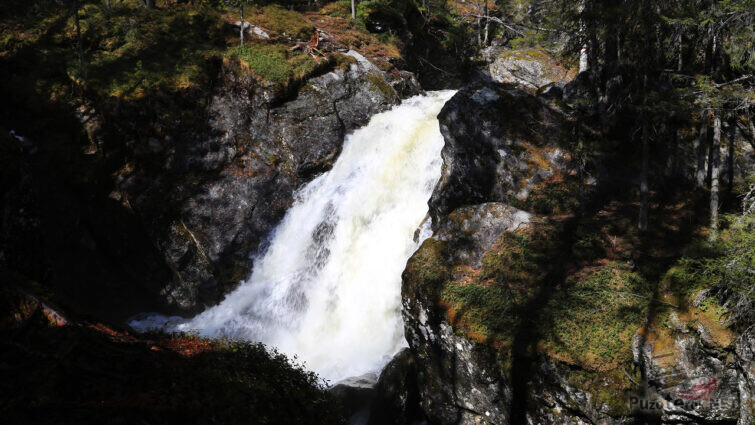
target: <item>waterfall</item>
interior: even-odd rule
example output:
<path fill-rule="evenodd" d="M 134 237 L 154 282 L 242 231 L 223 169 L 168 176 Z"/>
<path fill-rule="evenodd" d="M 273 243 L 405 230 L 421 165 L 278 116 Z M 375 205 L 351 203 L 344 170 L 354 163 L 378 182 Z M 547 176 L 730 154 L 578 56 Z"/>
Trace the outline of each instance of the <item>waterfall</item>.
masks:
<path fill-rule="evenodd" d="M 332 382 L 370 372 L 377 373 L 405 343 L 401 314 L 401 275 L 407 261 L 422 241 L 413 237 L 428 212 L 428 201 L 440 175 L 442 163 L 440 153 L 444 143 L 436 116 L 454 91 L 440 91 L 410 98 L 391 110 L 374 116 L 366 126 L 347 136 L 342 152 L 330 171 L 319 176 L 296 193 L 294 203 L 273 233 L 267 250 L 256 259 L 252 275 L 219 304 L 188 320 L 167 319 L 154 316 L 130 322 L 137 329 L 151 328 L 159 324 L 170 330 L 186 331 L 195 330 L 204 336 L 225 336 L 262 342 L 304 362 L 306 366 Z"/>

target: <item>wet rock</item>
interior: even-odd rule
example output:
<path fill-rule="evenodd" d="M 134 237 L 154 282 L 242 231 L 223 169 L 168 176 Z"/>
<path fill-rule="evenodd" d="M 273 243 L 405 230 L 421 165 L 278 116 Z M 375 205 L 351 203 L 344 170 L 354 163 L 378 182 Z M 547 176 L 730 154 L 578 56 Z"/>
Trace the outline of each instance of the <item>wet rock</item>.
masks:
<path fill-rule="evenodd" d="M 367 415 L 375 397 L 376 393 L 376 387 L 378 383 L 378 377 L 373 373 L 369 373 L 364 375 L 356 377 L 351 377 L 341 381 L 327 391 L 338 401 L 342 408 L 342 411 L 345 417 L 350 418 L 356 415 L 363 416 Z"/>
<path fill-rule="evenodd" d="M 356 62 L 311 79 L 292 97 L 257 79 L 237 64 L 225 62 L 222 80 L 209 102 L 207 113 L 208 128 L 202 132 L 176 136 L 161 145 L 162 162 L 154 168 L 140 167 L 120 177 L 119 189 L 133 210 L 142 220 L 173 274 L 173 278 L 163 289 L 163 295 L 174 306 L 170 314 L 191 314 L 217 302 L 241 280 L 247 277 L 253 265 L 250 255 L 257 250 L 293 201 L 293 192 L 317 175 L 329 169 L 339 155 L 345 134 L 367 123 L 371 116 L 399 103 L 400 96 L 389 81 L 400 87 L 399 80 L 412 80 L 410 75 L 388 76 L 356 52 L 349 52 Z"/>

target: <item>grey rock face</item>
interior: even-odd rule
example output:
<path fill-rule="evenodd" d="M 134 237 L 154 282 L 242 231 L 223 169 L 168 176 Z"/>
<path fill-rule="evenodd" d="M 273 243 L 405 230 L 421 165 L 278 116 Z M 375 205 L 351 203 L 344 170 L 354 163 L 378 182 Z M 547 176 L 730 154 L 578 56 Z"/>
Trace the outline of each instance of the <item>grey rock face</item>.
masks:
<path fill-rule="evenodd" d="M 735 345 L 736 362 L 735 366 L 739 372 L 737 385 L 739 393 L 739 405 L 740 407 L 738 425 L 752 424 L 755 420 L 755 326 L 750 326 L 739 338 Z"/>
<path fill-rule="evenodd" d="M 671 324 L 675 337 L 670 352 L 673 356 L 673 362 L 661 361 L 662 353 L 658 353 L 654 343 L 645 341 L 639 335 L 635 338 L 633 350 L 636 362 L 642 366 L 648 379 L 648 384 L 657 390 L 657 400 L 661 408 L 658 413 L 663 421 L 684 423 L 705 422 L 736 423 L 740 424 L 751 423 L 752 413 L 752 375 L 755 364 L 752 357 L 753 335 L 752 327 L 742 334 L 732 347 L 721 347 L 711 340 L 710 330 L 700 323 L 691 329 L 680 323 L 672 317 Z"/>
<path fill-rule="evenodd" d="M 536 91 L 550 85 L 562 86 L 570 80 L 569 72 L 559 65 L 554 58 L 543 52 L 536 50 L 509 50 L 498 47 L 489 47 L 482 52 L 482 57 L 489 62 L 488 70 L 493 81 L 501 83 L 509 83 L 517 85 L 526 90 Z"/>
<path fill-rule="evenodd" d="M 476 344 L 461 336 L 457 335 L 442 313 L 437 310 L 425 293 L 415 293 L 403 300 L 403 313 L 406 336 L 416 363 L 421 408 L 431 423 L 444 424 L 508 424 L 508 407 L 511 395 L 494 349 L 482 344 Z"/>
<path fill-rule="evenodd" d="M 242 279 L 248 276 L 254 261 L 249 256 L 256 251 L 293 201 L 293 192 L 317 175 L 329 169 L 339 154 L 346 133 L 367 123 L 370 117 L 398 103 L 401 98 L 391 84 L 397 85 L 402 76 L 387 76 L 358 53 L 350 52 L 356 63 L 311 79 L 290 99 L 283 98 L 270 87 L 232 64 L 225 64 L 222 80 L 208 106 L 209 129 L 202 133 L 162 142 L 163 162 L 154 170 L 136 170 L 118 182 L 120 189 L 132 209 L 142 218 L 158 249 L 173 272 L 173 280 L 162 291 L 179 313 L 190 314 L 217 302 Z"/>
<path fill-rule="evenodd" d="M 491 248 L 503 232 L 516 229 L 529 222 L 531 214 L 517 209 L 505 204 L 492 202 L 459 208 L 448 215 L 434 234 L 434 238 L 445 242 L 452 247 L 451 251 L 453 256 L 450 260 L 454 263 L 466 264 L 479 268 L 482 255 Z"/>
<path fill-rule="evenodd" d="M 549 146 L 549 142 L 556 139 L 558 132 L 564 128 L 563 117 L 543 104 L 542 100 L 507 85 L 478 85 L 463 89 L 447 102 L 439 115 L 441 131 L 446 142 L 442 151 L 444 165 L 441 177 L 430 200 L 430 213 L 434 223 L 440 223 L 443 217 L 460 206 L 485 202 L 502 202 L 507 203 L 516 198 L 523 199 L 533 185 L 566 166 L 564 155 L 560 150 Z M 549 165 L 545 167 L 533 167 L 530 162 L 540 155 Z"/>
<path fill-rule="evenodd" d="M 508 420 L 511 390 L 504 372 L 503 361 L 498 352 L 490 346 L 472 341 L 455 332 L 443 309 L 436 305 L 432 293 L 405 280 L 402 291 L 405 333 L 413 355 L 422 409 L 431 423 L 446 424 L 506 424 Z M 439 225 L 433 237 L 437 241 L 445 242 L 449 256 L 446 260 L 454 264 L 478 264 L 483 253 L 491 247 L 501 232 L 515 229 L 528 221 L 529 214 L 501 203 L 486 203 L 457 209 L 445 218 Z"/>

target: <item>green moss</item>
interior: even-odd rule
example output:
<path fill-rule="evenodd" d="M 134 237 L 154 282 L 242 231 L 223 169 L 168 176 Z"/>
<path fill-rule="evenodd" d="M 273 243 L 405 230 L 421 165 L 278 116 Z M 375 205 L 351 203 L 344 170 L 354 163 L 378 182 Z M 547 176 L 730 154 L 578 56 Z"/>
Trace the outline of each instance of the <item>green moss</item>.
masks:
<path fill-rule="evenodd" d="M 555 295 L 548 304 L 545 315 L 539 324 L 547 352 L 559 359 L 589 370 L 611 370 L 632 360 L 631 343 L 633 336 L 643 323 L 651 294 L 649 286 L 641 276 L 618 263 L 610 263 L 585 278 L 575 282 Z"/>
<path fill-rule="evenodd" d="M 528 316 L 526 309 L 535 298 L 549 283 L 548 278 L 558 266 L 551 260 L 556 254 L 558 234 L 561 230 L 555 223 L 544 221 L 534 221 L 530 227 L 514 232 L 503 233 L 493 248 L 483 255 L 481 269 L 477 271 L 462 267 L 454 271 L 455 280 L 447 280 L 441 293 L 441 300 L 448 307 L 448 315 L 457 330 L 478 341 L 498 346 L 507 346 L 512 340 L 513 334 L 521 324 L 521 320 Z"/>
<path fill-rule="evenodd" d="M 569 384 L 587 393 L 593 406 L 599 409 L 607 407 L 606 413 L 613 417 L 627 416 L 631 413 L 629 409 L 628 397 L 632 391 L 636 391 L 636 387 L 629 378 L 633 368 L 631 364 L 625 364 L 610 371 L 602 372 L 575 369 L 570 371 L 569 378 Z M 638 383 L 641 379 L 640 374 L 634 371 L 632 378 Z"/>
<path fill-rule="evenodd" d="M 604 248 L 607 242 L 603 239 L 603 235 L 596 226 L 595 222 L 589 219 L 583 219 L 578 222 L 574 231 L 573 242 L 571 246 L 571 253 L 574 260 L 582 262 L 586 262 L 605 257 L 606 252 Z"/>
<path fill-rule="evenodd" d="M 522 292 L 523 298 L 527 298 L 530 291 L 536 290 L 548 274 L 550 270 L 542 264 L 547 264 L 556 254 L 558 235 L 561 230 L 557 223 L 542 220 L 533 222 L 530 227 L 518 232 L 508 232 L 503 234 L 495 246 L 482 257 L 482 279 L 491 279 L 505 284 Z"/>
<path fill-rule="evenodd" d="M 379 92 L 384 96 L 389 98 L 395 96 L 395 92 L 385 80 L 379 75 L 371 73 L 364 78 L 372 91 Z"/>
<path fill-rule="evenodd" d="M 315 27 L 305 19 L 301 13 L 291 10 L 285 9 L 279 5 L 273 4 L 258 10 L 250 19 L 253 23 L 277 34 L 301 40 L 308 40 L 314 33 Z"/>
<path fill-rule="evenodd" d="M 579 185 L 576 176 L 564 176 L 538 184 L 532 189 L 525 200 L 517 202 L 517 207 L 523 209 L 542 215 L 551 215 L 574 214 L 578 212 L 580 207 L 579 200 Z M 582 187 L 584 199 L 588 199 L 593 194 L 594 188 L 586 185 Z"/>
<path fill-rule="evenodd" d="M 114 2 L 111 14 L 107 14 L 103 8 L 92 5 L 86 7 L 82 22 L 86 37 L 95 47 L 88 55 L 89 84 L 111 95 L 120 96 L 137 96 L 148 89 L 174 90 L 207 83 L 210 78 L 212 57 L 218 57 L 225 43 L 220 17 L 213 9 L 191 7 L 184 5 L 148 12 L 138 5 Z"/>
<path fill-rule="evenodd" d="M 356 64 L 357 60 L 352 56 L 338 53 L 333 55 L 334 69 L 338 69 L 346 71 L 352 64 Z"/>
<path fill-rule="evenodd" d="M 403 276 L 403 285 L 402 292 L 410 295 L 420 293 L 426 294 L 433 299 L 438 299 L 443 286 L 451 277 L 450 268 L 445 256 L 446 247 L 444 242 L 431 238 L 426 240 L 413 256 L 408 260 Z"/>
<path fill-rule="evenodd" d="M 289 78 L 291 70 L 287 62 L 286 53 L 283 46 L 263 44 L 246 44 L 248 45 L 235 47 L 228 52 L 228 54 L 237 56 L 248 65 L 251 70 L 256 74 L 266 80 L 278 84 L 282 84 Z"/>
<path fill-rule="evenodd" d="M 238 46 L 229 50 L 225 55 L 230 56 L 235 56 L 242 60 L 256 75 L 267 81 L 280 85 L 293 81 L 304 79 L 322 65 L 329 65 L 330 61 L 327 59 L 319 64 L 310 56 L 297 52 L 293 53 L 288 50 L 285 45 L 264 43 L 250 43 L 243 46 Z"/>
<path fill-rule="evenodd" d="M 507 314 L 511 311 L 512 303 L 509 290 L 505 286 L 475 282 L 471 282 L 461 285 L 456 284 L 446 286 L 441 294 L 444 302 L 450 306 L 451 318 L 454 325 L 463 333 L 481 342 L 496 343 L 510 342 L 510 336 L 508 332 L 510 326 L 514 324 Z"/>

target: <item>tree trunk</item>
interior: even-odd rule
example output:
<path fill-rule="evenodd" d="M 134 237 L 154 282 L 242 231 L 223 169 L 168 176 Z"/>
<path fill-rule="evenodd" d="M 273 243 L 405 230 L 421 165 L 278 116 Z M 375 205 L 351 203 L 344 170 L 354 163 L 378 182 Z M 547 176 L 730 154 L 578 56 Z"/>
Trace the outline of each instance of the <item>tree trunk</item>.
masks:
<path fill-rule="evenodd" d="M 705 52 L 704 69 L 704 73 L 709 75 L 711 71 L 712 67 L 713 49 L 714 41 L 712 24 L 708 24 L 707 33 L 707 40 Z"/>
<path fill-rule="evenodd" d="M 709 188 L 712 180 L 712 172 L 714 149 L 713 151 L 714 137 L 714 132 L 708 132 L 707 143 L 708 148 L 707 151 L 708 155 L 707 156 L 707 164 L 705 182 Z"/>
<path fill-rule="evenodd" d="M 603 85 L 605 90 L 605 82 L 614 76 L 615 76 L 618 63 L 618 37 L 614 31 L 609 31 L 606 36 L 604 58 L 605 68 L 607 72 L 603 80 Z"/>
<path fill-rule="evenodd" d="M 480 2 L 480 0 L 477 0 L 476 5 L 476 27 L 477 45 L 480 46 L 482 45 L 482 23 L 481 25 L 482 19 L 482 6 Z"/>
<path fill-rule="evenodd" d="M 673 178 L 676 176 L 678 148 L 679 130 L 674 128 L 671 128 L 668 133 L 671 139 L 670 146 L 667 157 L 667 177 Z"/>
<path fill-rule="evenodd" d="M 587 25 L 585 21 L 584 15 L 586 12 L 587 4 L 586 4 L 588 0 L 581 0 L 578 8 L 580 15 L 580 27 L 579 31 L 581 37 L 584 41 L 580 51 L 579 68 L 580 73 L 585 71 L 589 69 L 589 52 L 587 32 Z"/>
<path fill-rule="evenodd" d="M 244 47 L 244 36 L 245 30 L 244 25 L 245 27 L 244 15 L 244 11 L 243 4 L 239 7 L 240 15 L 240 46 Z"/>
<path fill-rule="evenodd" d="M 641 197 L 640 202 L 640 211 L 638 228 L 642 232 L 647 231 L 647 229 L 649 194 L 649 184 L 648 180 L 649 166 L 649 124 L 647 114 L 646 112 L 643 113 L 642 132 L 642 163 L 640 187 L 640 193 Z"/>
<path fill-rule="evenodd" d="M 483 45 L 487 46 L 488 42 L 489 34 L 489 23 L 490 25 L 489 13 L 488 0 L 484 0 L 484 7 L 485 25 L 484 30 Z"/>
<path fill-rule="evenodd" d="M 352 19 L 355 20 L 356 20 L 356 9 L 355 4 L 356 0 L 351 0 L 351 11 Z"/>
<path fill-rule="evenodd" d="M 712 152 L 711 177 L 710 206 L 710 235 L 709 240 L 713 241 L 717 238 L 718 230 L 719 189 L 719 178 L 720 166 L 719 162 L 720 152 L 721 130 L 721 123 L 720 112 L 715 112 L 714 116 L 713 135 L 713 143 L 711 147 Z"/>
<path fill-rule="evenodd" d="M 734 177 L 734 164 L 735 148 L 737 128 L 736 118 L 732 118 L 730 122 L 728 146 L 727 163 L 727 191 L 730 195 L 733 191 Z"/>
<path fill-rule="evenodd" d="M 676 42 L 677 42 L 677 50 L 678 54 L 677 69 L 678 72 L 681 72 L 683 68 L 683 40 L 682 27 L 680 24 L 679 31 Z"/>
<path fill-rule="evenodd" d="M 77 41 L 77 53 L 79 61 L 79 65 L 80 77 L 83 81 L 87 81 L 87 70 L 85 57 L 83 47 L 83 42 L 81 34 L 81 29 L 79 15 L 79 4 L 78 0 L 73 0 L 73 12 L 74 18 L 75 30 Z"/>
<path fill-rule="evenodd" d="M 640 210 L 638 228 L 640 232 L 646 232 L 648 224 L 649 192 L 649 136 L 650 128 L 648 106 L 648 89 L 650 69 L 650 48 L 651 44 L 650 35 L 650 28 L 645 28 L 644 32 L 643 67 L 642 94 L 642 165 L 640 179 Z M 642 8 L 647 14 L 647 1 L 642 1 Z"/>
<path fill-rule="evenodd" d="M 149 10 L 154 9 L 155 5 L 155 0 L 142 0 L 144 6 Z"/>
<path fill-rule="evenodd" d="M 697 188 L 703 188 L 705 179 L 705 159 L 707 144 L 708 120 L 707 111 L 703 111 L 701 114 L 701 124 L 700 131 L 697 142 L 697 164 L 695 178 Z"/>

